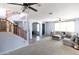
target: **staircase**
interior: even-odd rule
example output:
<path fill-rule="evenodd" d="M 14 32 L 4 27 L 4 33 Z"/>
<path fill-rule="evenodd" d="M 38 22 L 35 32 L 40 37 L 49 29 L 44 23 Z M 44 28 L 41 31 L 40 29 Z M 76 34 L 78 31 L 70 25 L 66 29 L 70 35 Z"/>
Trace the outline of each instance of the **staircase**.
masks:
<path fill-rule="evenodd" d="M 1 19 L 0 22 L 0 32 L 10 32 L 17 35 L 18 36 L 19 36 L 25 39 L 26 41 L 26 31 L 25 31 L 21 28 L 17 26 L 18 25 L 11 22 L 10 21 L 5 19 Z"/>
<path fill-rule="evenodd" d="M 0 22 L 0 54 L 2 54 L 6 53 L 10 51 L 17 50 L 15 49 L 21 48 L 28 45 L 27 42 L 27 41 L 26 37 L 27 39 L 26 35 L 26 31 L 25 31 L 21 28 L 19 27 L 15 24 L 5 19 L 1 19 Z"/>

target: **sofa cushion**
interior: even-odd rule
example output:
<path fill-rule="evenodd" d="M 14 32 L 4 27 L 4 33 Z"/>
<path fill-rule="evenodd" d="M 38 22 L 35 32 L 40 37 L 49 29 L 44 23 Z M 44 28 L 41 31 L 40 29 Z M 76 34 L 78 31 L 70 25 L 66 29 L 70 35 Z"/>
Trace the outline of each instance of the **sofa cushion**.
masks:
<path fill-rule="evenodd" d="M 66 36 L 67 38 L 71 38 L 71 33 L 67 32 L 66 31 Z"/>
<path fill-rule="evenodd" d="M 74 34 L 71 38 L 72 42 L 73 41 L 75 40 L 77 36 L 75 35 Z"/>
<path fill-rule="evenodd" d="M 71 40 L 70 38 L 64 38 L 64 40 L 72 41 Z"/>

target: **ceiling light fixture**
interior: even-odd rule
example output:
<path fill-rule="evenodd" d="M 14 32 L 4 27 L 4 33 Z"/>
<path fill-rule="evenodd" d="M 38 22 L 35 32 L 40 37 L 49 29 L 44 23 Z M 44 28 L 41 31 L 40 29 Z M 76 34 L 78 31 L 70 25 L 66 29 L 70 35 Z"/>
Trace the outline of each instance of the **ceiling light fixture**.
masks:
<path fill-rule="evenodd" d="M 51 13 L 47 13 L 50 15 L 54 14 L 50 12 Z"/>

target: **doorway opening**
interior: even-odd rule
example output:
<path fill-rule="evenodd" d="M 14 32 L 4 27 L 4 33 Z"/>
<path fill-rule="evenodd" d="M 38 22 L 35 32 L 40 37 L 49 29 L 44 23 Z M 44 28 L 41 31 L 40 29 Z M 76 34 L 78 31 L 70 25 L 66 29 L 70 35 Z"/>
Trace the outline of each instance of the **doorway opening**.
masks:
<path fill-rule="evenodd" d="M 43 22 L 42 27 L 42 35 L 45 35 L 45 24 Z"/>
<path fill-rule="evenodd" d="M 36 22 L 35 21 L 32 25 L 32 36 L 40 36 L 40 24 Z"/>

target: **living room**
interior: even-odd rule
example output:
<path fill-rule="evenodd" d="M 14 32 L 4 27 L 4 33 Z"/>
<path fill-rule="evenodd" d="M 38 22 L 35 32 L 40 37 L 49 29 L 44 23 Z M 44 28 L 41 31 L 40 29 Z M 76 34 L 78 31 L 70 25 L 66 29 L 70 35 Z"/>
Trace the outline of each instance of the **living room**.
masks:
<path fill-rule="evenodd" d="M 79 47 L 78 40 L 79 36 L 78 38 L 79 34 L 78 36 L 79 32 L 79 15 L 78 17 L 79 13 L 79 3 L 35 3 L 31 4 L 31 3 L 28 5 L 32 5 L 34 6 L 27 6 L 30 9 L 27 8 L 21 9 L 23 5 L 25 7 L 27 7 L 25 6 L 29 4 L 25 3 L 26 4 L 18 3 L 16 4 L 18 5 L 14 5 L 17 3 L 3 3 L 4 4 L 0 4 L 0 7 L 3 8 L 4 8 L 10 11 L 11 10 L 15 15 L 10 18 L 11 21 L 15 21 L 13 22 L 19 25 L 16 26 L 19 27 L 17 26 L 21 27 L 21 29 L 23 29 L 26 31 L 21 30 L 20 31 L 20 27 L 17 31 L 17 29 L 14 25 L 15 28 L 13 29 L 13 24 L 11 24 L 12 28 L 11 26 L 11 30 L 8 26 L 8 28 L 6 28 L 6 30 L 23 38 L 27 40 L 25 42 L 25 40 L 21 42 L 25 43 L 27 41 L 29 47 L 32 44 L 33 45 L 35 46 L 31 47 L 31 49 L 26 46 L 25 50 L 17 50 L 17 53 L 16 50 L 14 50 L 10 53 L 5 53 L 7 54 L 28 54 L 26 55 L 31 54 L 64 54 L 66 53 L 63 53 L 63 51 L 66 52 L 64 51 L 68 52 L 65 54 L 74 54 L 79 54 L 79 53 L 75 53 L 78 51 Z M 58 50 L 56 49 L 55 45 L 59 47 L 61 47 L 61 43 L 62 43 L 63 47 L 59 49 L 61 50 Z M 0 17 L 4 18 L 6 16 L 3 16 L 7 14 L 5 12 L 4 14 L 1 14 Z M 41 42 L 44 40 L 46 41 L 42 43 L 38 43 L 41 41 Z M 29 41 L 34 41 L 32 42 L 34 43 L 30 42 L 32 43 L 30 45 Z M 71 52 L 67 51 L 68 49 L 73 51 L 71 51 Z M 31 10 L 30 7 L 34 7 L 36 9 L 31 8 Z M 0 11 L 2 13 L 3 10 L 4 13 L 3 9 Z M 37 43 L 41 44 L 41 46 L 37 44 Z M 47 45 L 48 42 L 51 45 Z M 45 51 L 42 51 L 44 47 Z M 50 49 L 55 49 L 56 51 L 52 50 Z M 63 49 L 66 45 L 66 50 L 65 48 Z M 47 48 L 49 47 L 51 46 L 51 48 Z M 4 48 L 6 45 L 5 43 Z M 36 52 L 33 51 L 37 50 L 36 51 Z M 76 51 L 76 52 L 72 52 L 74 51 Z M 21 6 L 17 6 L 20 5 L 21 5 Z M 37 37 L 36 39 L 34 38 Z M 13 45 L 15 44 L 14 42 Z M 41 51 L 43 52 L 38 52 Z M 8 24 L 10 25 L 10 23 Z M 12 31 L 14 30 L 14 32 Z M 58 43 L 56 43 L 57 41 Z M 58 44 L 59 42 L 60 44 Z M 36 43 L 36 47 L 35 45 Z M 45 47 L 44 45 L 45 43 Z M 23 47 L 22 49 L 24 49 Z M 56 52 L 57 50 L 58 52 Z M 19 15 L 16 15 L 17 14 Z M 33 48 L 34 47 L 36 48 Z M 25 52 L 26 50 L 26 53 Z M 30 52 L 31 50 L 31 53 Z"/>
<path fill-rule="evenodd" d="M 78 54 L 79 56 L 79 0 L 0 0 L 0 55 L 1 53 L 0 58 L 3 59 L 35 59 L 50 59 L 48 58 L 57 59 L 77 59 L 79 58 Z"/>
<path fill-rule="evenodd" d="M 47 10 L 52 12 L 48 12 L 48 16 L 46 16 L 45 20 L 44 17 L 41 21 L 41 19 L 39 19 L 43 17 L 39 16 L 40 18 L 38 18 L 39 20 L 34 21 L 37 22 L 41 24 L 44 24 L 45 26 L 44 32 L 45 30 L 45 32 L 43 36 L 43 34 L 40 33 L 40 37 L 42 35 L 42 37 L 45 35 L 46 36 L 52 36 L 52 39 L 59 40 L 57 41 L 62 41 L 63 45 L 67 45 L 69 47 L 74 48 L 74 50 L 77 50 L 78 48 L 78 41 L 79 37 L 78 39 L 79 34 L 78 36 L 79 31 L 78 28 L 79 28 L 78 24 L 79 24 L 78 9 L 79 9 L 78 6 L 77 2 L 76 4 L 74 3 L 75 4 L 71 3 L 66 3 L 68 4 L 60 3 L 56 3 L 50 4 L 51 3 L 45 4 L 44 5 L 42 4 L 40 5 L 44 6 L 45 5 L 44 9 L 45 8 L 49 8 L 44 11 L 43 10 L 41 11 L 46 12 L 45 15 L 47 12 Z M 41 32 L 42 32 L 41 28 L 40 31 Z M 40 12 L 39 15 L 41 15 Z M 52 10 L 54 11 L 51 11 Z"/>

